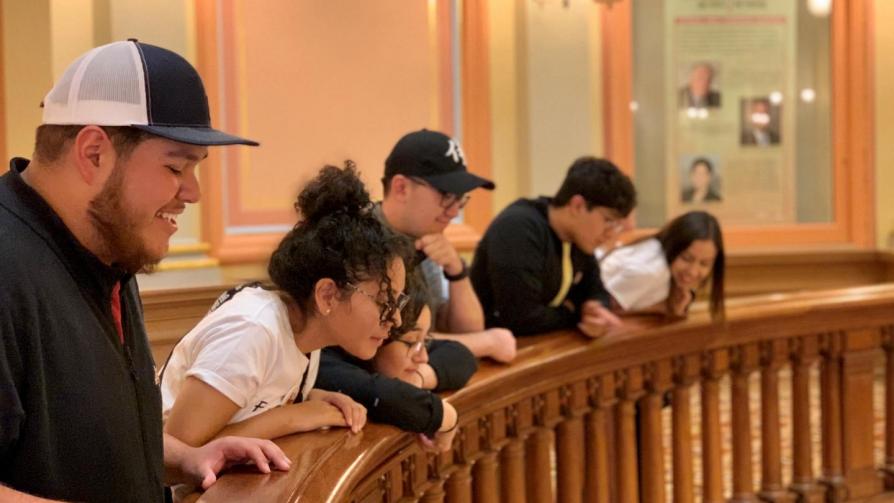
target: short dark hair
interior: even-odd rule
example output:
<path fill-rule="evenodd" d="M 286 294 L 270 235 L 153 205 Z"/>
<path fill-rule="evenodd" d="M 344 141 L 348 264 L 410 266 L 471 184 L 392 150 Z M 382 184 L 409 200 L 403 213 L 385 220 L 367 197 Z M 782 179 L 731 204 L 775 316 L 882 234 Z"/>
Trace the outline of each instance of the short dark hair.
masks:
<path fill-rule="evenodd" d="M 654 237 L 660 242 L 668 264 L 669 265 L 696 240 L 709 240 L 714 243 L 717 253 L 712 269 L 710 301 L 710 310 L 712 318 L 716 319 L 723 318 L 725 310 L 724 278 L 725 274 L 725 255 L 721 228 L 719 223 L 713 215 L 704 211 L 692 211 L 677 217 L 669 222 Z"/>
<path fill-rule="evenodd" d="M 56 162 L 68 146 L 85 126 L 81 125 L 44 125 L 38 126 L 35 136 L 34 160 L 46 164 Z M 119 158 L 127 158 L 140 143 L 155 136 L 147 132 L 129 126 L 100 126 L 108 135 Z"/>
<path fill-rule="evenodd" d="M 588 209 L 598 206 L 614 209 L 623 216 L 627 216 L 632 211 L 636 204 L 636 191 L 629 177 L 622 172 L 615 164 L 605 159 L 587 156 L 578 158 L 569 168 L 564 181 L 550 204 L 556 207 L 566 206 L 574 195 L 580 195 L 585 199 Z"/>
<path fill-rule="evenodd" d="M 391 302 L 395 301 L 387 272 L 394 258 L 399 258 L 408 263 L 413 252 L 409 240 L 393 232 L 374 214 L 369 195 L 352 162 L 347 160 L 343 169 L 328 165 L 301 191 L 294 206 L 302 218 L 282 240 L 272 255 L 268 267 L 268 273 L 274 285 L 294 299 L 305 316 L 312 316 L 317 307 L 312 304 L 315 285 L 321 278 L 331 278 L 343 292 L 350 288 L 347 283 L 357 283 L 373 279 L 379 281 L 379 290 Z"/>

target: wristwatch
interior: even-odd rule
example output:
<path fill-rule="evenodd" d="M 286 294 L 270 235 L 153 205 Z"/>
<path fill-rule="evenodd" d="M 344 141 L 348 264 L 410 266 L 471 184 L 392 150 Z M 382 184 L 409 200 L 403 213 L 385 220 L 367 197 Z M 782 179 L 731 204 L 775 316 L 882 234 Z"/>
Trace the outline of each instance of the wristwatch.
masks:
<path fill-rule="evenodd" d="M 464 259 L 460 257 L 462 268 L 460 272 L 454 275 L 448 274 L 445 269 L 443 273 L 446 279 L 451 282 L 459 281 L 464 279 L 469 276 L 469 270 L 467 264 Z"/>

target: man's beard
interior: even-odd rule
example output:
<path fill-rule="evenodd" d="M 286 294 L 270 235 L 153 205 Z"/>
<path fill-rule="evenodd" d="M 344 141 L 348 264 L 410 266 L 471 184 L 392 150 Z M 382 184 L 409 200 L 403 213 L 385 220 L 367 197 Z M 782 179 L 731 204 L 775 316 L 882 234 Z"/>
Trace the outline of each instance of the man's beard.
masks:
<path fill-rule="evenodd" d="M 119 161 L 98 195 L 89 202 L 88 213 L 91 224 L 98 234 L 104 257 L 113 266 L 121 268 L 132 274 L 140 272 L 151 272 L 163 257 L 155 257 L 146 247 L 138 232 L 138 221 L 123 204 L 124 171 L 127 167 Z"/>

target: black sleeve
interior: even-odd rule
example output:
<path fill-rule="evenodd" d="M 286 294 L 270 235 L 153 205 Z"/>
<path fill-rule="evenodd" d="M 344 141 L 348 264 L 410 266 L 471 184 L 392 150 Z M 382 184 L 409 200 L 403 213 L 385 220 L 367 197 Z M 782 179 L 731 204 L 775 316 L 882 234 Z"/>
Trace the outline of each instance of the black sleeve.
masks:
<path fill-rule="evenodd" d="M 575 327 L 578 321 L 578 315 L 565 306 L 551 307 L 544 300 L 545 296 L 543 280 L 548 235 L 534 222 L 522 216 L 507 216 L 496 225 L 492 225 L 486 235 L 488 250 L 486 269 L 493 297 L 494 311 L 498 313 L 499 325 L 511 329 L 515 335 L 528 335 Z"/>
<path fill-rule="evenodd" d="M 393 425 L 407 431 L 423 433 L 432 438 L 440 427 L 443 420 L 443 405 L 440 398 L 436 394 L 399 380 L 372 373 L 351 362 L 336 349 L 326 348 L 321 353 L 320 368 L 315 385 L 316 388 L 344 393 L 367 408 L 367 416 L 371 421 Z"/>
<path fill-rule="evenodd" d="M 611 296 L 605 288 L 602 282 L 598 263 L 594 256 L 588 256 L 585 265 L 582 269 L 583 276 L 581 281 L 582 283 L 581 287 L 584 292 L 583 300 L 595 300 L 601 303 L 604 307 L 609 308 L 611 301 Z M 578 309 L 580 312 L 580 306 L 578 305 Z"/>
<path fill-rule="evenodd" d="M 8 310 L 2 307 L 10 304 L 0 304 L 0 459 L 8 459 L 18 440 L 25 414 L 15 378 L 15 369 L 22 369 L 21 362 L 18 358 L 18 353 L 14 323 Z"/>
<path fill-rule="evenodd" d="M 469 349 L 460 343 L 449 340 L 435 340 L 428 351 L 429 364 L 433 369 L 438 379 L 438 383 L 434 391 L 445 391 L 459 389 L 465 385 L 477 369 L 477 361 Z"/>

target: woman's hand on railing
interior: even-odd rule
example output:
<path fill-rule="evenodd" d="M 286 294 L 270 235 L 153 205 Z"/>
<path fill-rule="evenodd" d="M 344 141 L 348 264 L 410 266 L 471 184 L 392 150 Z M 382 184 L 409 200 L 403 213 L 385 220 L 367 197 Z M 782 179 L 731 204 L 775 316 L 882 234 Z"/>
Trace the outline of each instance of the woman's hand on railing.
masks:
<path fill-rule="evenodd" d="M 425 434 L 419 433 L 419 443 L 425 451 L 434 453 L 445 452 L 451 448 L 453 440 L 458 428 L 458 415 L 454 407 L 448 401 L 443 401 L 443 417 L 440 430 L 435 433 L 434 438 L 428 438 Z"/>
<path fill-rule="evenodd" d="M 344 425 L 350 428 L 353 433 L 359 433 L 365 425 L 367 420 L 367 411 L 365 407 L 346 395 L 341 393 L 314 389 L 308 395 L 309 401 L 321 401 L 336 407 L 342 414 L 344 421 Z"/>

